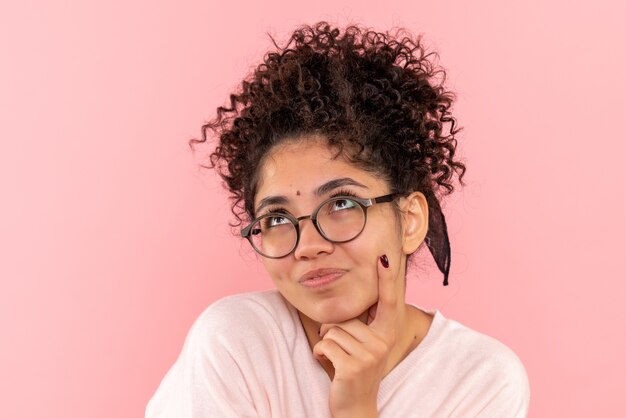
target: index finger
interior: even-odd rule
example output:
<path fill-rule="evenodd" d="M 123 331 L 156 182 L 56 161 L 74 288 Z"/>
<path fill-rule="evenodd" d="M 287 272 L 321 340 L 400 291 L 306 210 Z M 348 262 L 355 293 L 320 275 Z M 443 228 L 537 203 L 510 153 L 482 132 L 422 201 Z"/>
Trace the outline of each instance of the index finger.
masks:
<path fill-rule="evenodd" d="M 378 280 L 378 301 L 376 305 L 376 311 L 375 318 L 370 322 L 369 326 L 378 331 L 384 335 L 388 335 L 389 331 L 395 329 L 395 324 L 397 313 L 397 297 L 394 277 L 392 271 L 389 267 L 389 261 L 386 255 L 382 255 L 379 259 L 377 264 Z"/>

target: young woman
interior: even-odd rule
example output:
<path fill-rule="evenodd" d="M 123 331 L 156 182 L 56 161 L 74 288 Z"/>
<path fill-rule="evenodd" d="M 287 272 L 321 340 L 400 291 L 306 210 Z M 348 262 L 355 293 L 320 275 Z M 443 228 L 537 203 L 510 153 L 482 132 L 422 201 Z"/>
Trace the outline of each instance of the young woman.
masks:
<path fill-rule="evenodd" d="M 295 30 L 287 46 L 269 54 L 231 98 L 230 108 L 218 108 L 216 119 L 204 125 L 202 143 L 210 132 L 219 136 L 219 144 L 210 157 L 211 167 L 218 169 L 234 198 L 233 212 L 240 222 L 242 237 L 249 241 L 275 284 L 275 290 L 235 295 L 215 302 L 200 315 L 188 334 L 181 353 L 147 406 L 146 417 L 524 417 L 528 411 L 529 387 L 526 372 L 518 357 L 504 344 L 433 311 L 405 303 L 405 277 L 409 258 L 425 245 L 433 255 L 447 285 L 450 260 L 448 234 L 437 196 L 453 191 L 452 179 L 456 173 L 461 183 L 466 166 L 455 159 L 455 120 L 450 113 L 453 95 L 443 87 L 444 71 L 436 67 L 417 39 L 376 32 L 351 26 L 342 31 L 323 22 Z"/>

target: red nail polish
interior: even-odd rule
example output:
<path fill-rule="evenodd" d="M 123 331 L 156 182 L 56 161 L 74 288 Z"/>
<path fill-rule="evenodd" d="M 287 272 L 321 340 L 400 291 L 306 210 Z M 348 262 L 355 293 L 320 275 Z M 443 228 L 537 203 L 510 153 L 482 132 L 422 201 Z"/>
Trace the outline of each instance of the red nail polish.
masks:
<path fill-rule="evenodd" d="M 386 255 L 382 255 L 380 258 L 381 263 L 383 266 L 383 267 L 387 268 L 389 267 L 389 263 L 388 259 Z"/>

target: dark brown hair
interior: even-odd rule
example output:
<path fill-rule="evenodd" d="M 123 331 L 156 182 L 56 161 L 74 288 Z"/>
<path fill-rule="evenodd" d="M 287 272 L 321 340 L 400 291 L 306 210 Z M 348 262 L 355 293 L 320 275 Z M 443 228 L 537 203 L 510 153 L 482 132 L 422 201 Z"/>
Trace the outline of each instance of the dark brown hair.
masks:
<path fill-rule="evenodd" d="M 268 52 L 252 74 L 243 80 L 238 91 L 230 95 L 230 105 L 218 107 L 216 117 L 202 126 L 202 139 L 190 139 L 190 145 L 206 142 L 208 135 L 215 135 L 220 141 L 209 157 L 210 163 L 203 168 L 216 168 L 232 195 L 232 210 L 238 221 L 235 226 L 253 218 L 258 168 L 263 158 L 273 146 L 285 140 L 312 134 L 325 136 L 331 146 L 349 150 L 348 157 L 351 162 L 386 179 L 394 193 L 408 194 L 416 190 L 424 193 L 429 205 L 429 232 L 425 240 L 444 276 L 445 286 L 450 264 L 450 251 L 445 220 L 439 204 L 439 197 L 454 191 L 453 178 L 455 172 L 462 186 L 466 167 L 455 158 L 457 126 L 450 109 L 455 96 L 444 87 L 446 71 L 438 66 L 436 53 L 426 51 L 419 37 L 414 37 L 405 30 L 383 33 L 353 25 L 341 30 L 323 21 L 311 26 L 303 26 L 294 31 L 284 47 L 279 47 L 274 40 L 275 51 Z"/>

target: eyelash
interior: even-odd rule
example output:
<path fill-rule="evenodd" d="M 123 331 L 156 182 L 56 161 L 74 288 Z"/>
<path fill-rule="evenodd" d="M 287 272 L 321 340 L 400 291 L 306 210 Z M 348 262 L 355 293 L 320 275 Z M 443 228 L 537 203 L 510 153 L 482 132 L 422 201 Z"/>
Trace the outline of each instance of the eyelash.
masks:
<path fill-rule="evenodd" d="M 328 198 L 330 198 L 338 196 L 344 196 L 357 197 L 357 195 L 353 192 L 347 189 L 340 189 L 335 192 Z"/>
<path fill-rule="evenodd" d="M 329 196 L 329 198 L 339 196 L 358 197 L 355 193 L 347 189 L 339 189 Z M 281 207 L 271 207 L 265 211 L 265 214 L 270 213 L 283 213 L 281 214 L 288 213 L 288 212 L 285 208 Z"/>

